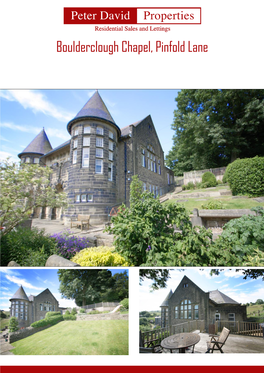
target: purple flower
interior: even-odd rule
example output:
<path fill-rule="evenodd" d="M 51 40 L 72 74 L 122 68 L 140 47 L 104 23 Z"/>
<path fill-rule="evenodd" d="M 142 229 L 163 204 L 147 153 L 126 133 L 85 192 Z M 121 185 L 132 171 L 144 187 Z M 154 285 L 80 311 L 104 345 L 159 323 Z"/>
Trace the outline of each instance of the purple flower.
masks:
<path fill-rule="evenodd" d="M 146 250 L 146 252 L 150 251 L 151 250 L 151 246 L 149 245 Z"/>

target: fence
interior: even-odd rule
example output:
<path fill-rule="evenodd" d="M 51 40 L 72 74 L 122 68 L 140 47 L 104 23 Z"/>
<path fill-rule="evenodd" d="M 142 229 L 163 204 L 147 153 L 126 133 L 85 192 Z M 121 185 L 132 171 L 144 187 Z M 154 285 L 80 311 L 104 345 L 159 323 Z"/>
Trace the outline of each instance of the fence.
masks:
<path fill-rule="evenodd" d="M 224 327 L 228 328 L 232 334 L 237 334 L 241 335 L 250 336 L 262 337 L 263 335 L 263 330 L 259 323 L 255 322 L 239 321 L 231 321 L 219 320 L 218 322 L 217 320 L 215 324 L 216 328 L 216 333 L 221 331 Z"/>
<path fill-rule="evenodd" d="M 104 302 L 96 303 L 84 306 L 81 307 L 85 309 L 87 310 L 91 309 L 106 308 L 110 308 L 117 307 L 120 303 L 116 301 L 117 302 Z"/>
<path fill-rule="evenodd" d="M 155 329 L 151 331 L 140 332 L 140 347 L 149 347 L 151 346 L 160 344 L 161 340 L 173 334 L 175 334 L 185 332 L 192 332 L 196 330 L 204 331 L 205 327 L 205 325 L 204 320 L 194 320 L 176 325 L 174 325 L 170 328 L 169 326 L 164 328 L 159 329 Z"/>

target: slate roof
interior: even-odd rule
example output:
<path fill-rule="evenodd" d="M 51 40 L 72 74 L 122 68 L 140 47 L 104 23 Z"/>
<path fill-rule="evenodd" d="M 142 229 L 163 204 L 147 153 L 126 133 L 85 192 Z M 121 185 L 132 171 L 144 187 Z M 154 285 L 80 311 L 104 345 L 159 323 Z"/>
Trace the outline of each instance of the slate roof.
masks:
<path fill-rule="evenodd" d="M 172 295 L 173 294 L 171 289 L 169 293 L 167 296 L 164 300 L 160 307 L 168 306 L 168 301 Z"/>
<path fill-rule="evenodd" d="M 229 297 L 218 290 L 214 290 L 209 292 L 209 299 L 215 303 L 218 304 L 235 304 L 239 305 L 240 303 L 237 302 Z"/>
<path fill-rule="evenodd" d="M 127 137 L 129 135 L 130 131 L 130 126 L 134 126 L 135 127 L 140 124 L 145 118 L 146 119 L 145 117 L 143 120 L 138 121 L 125 127 L 121 128 L 121 137 Z"/>
<path fill-rule="evenodd" d="M 83 107 L 72 120 L 68 123 L 67 127 L 69 134 L 71 129 L 71 125 L 76 119 L 81 118 L 87 117 L 103 119 L 115 125 L 119 129 L 107 108 L 98 91 L 96 91 Z"/>
<path fill-rule="evenodd" d="M 60 145 L 48 152 L 43 155 L 45 156 L 50 155 L 52 153 L 56 151 L 65 147 L 69 146 L 71 142 L 71 140 L 69 140 Z"/>
<path fill-rule="evenodd" d="M 19 288 L 10 300 L 10 301 L 16 299 L 20 300 L 24 300 L 29 301 L 29 300 L 22 286 L 19 287 Z"/>
<path fill-rule="evenodd" d="M 39 154 L 43 155 L 52 150 L 52 147 L 45 131 L 44 128 L 43 129 L 31 142 L 24 150 L 23 152 L 18 155 L 19 157 L 25 153 L 30 153 Z"/>

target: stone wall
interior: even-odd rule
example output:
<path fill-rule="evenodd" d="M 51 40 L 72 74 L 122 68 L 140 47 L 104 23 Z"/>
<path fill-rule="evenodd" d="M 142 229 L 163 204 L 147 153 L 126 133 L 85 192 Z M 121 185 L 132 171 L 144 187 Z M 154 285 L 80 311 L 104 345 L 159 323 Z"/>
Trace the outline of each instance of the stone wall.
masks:
<path fill-rule="evenodd" d="M 77 316 L 77 320 L 84 320 L 88 321 L 97 320 L 128 320 L 128 314 L 112 313 L 106 313 L 104 314 L 95 314 L 91 315 L 87 314 L 78 314 Z"/>
<path fill-rule="evenodd" d="M 38 332 L 42 331 L 51 327 L 51 325 L 47 325 L 49 326 L 37 327 L 39 328 L 29 327 L 21 329 L 20 330 L 15 332 L 9 333 L 8 337 L 8 341 L 10 344 L 30 336 Z"/>
<path fill-rule="evenodd" d="M 216 177 L 216 179 L 222 181 L 226 168 L 227 167 L 220 167 L 222 168 L 217 168 L 200 170 L 187 172 L 184 173 L 184 185 L 187 185 L 189 181 L 190 182 L 196 183 L 202 181 L 202 175 L 206 172 L 212 172 Z"/>

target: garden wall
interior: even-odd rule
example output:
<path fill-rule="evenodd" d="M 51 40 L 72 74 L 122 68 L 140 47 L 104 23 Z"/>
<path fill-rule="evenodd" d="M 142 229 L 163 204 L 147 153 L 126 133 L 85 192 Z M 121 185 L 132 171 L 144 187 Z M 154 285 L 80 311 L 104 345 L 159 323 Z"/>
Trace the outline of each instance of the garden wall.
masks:
<path fill-rule="evenodd" d="M 86 320 L 84 321 L 93 320 L 120 320 L 118 319 L 128 320 L 128 314 L 112 313 L 109 313 L 105 314 L 95 314 L 91 315 L 87 314 L 79 314 L 75 316 L 77 316 L 77 320 Z"/>
<path fill-rule="evenodd" d="M 184 185 L 187 185 L 189 181 L 190 182 L 196 183 L 197 182 L 202 182 L 202 175 L 206 172 L 211 172 L 215 175 L 216 179 L 222 181 L 224 173 L 225 173 L 226 167 L 220 167 L 222 168 L 217 168 L 201 170 L 188 172 L 184 173 Z"/>
<path fill-rule="evenodd" d="M 22 339 L 23 339 L 36 333 L 44 330 L 51 327 L 53 325 L 46 325 L 48 326 L 38 327 L 39 328 L 33 327 L 28 327 L 18 330 L 19 331 L 9 333 L 8 337 L 8 341 L 10 344 Z"/>

